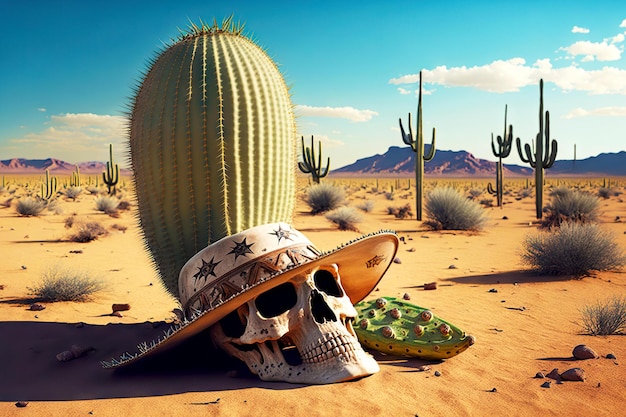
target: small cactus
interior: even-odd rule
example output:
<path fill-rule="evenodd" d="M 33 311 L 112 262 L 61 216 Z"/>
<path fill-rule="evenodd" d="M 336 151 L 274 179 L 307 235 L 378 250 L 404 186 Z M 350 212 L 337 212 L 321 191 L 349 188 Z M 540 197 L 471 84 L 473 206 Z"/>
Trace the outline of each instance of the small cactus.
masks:
<path fill-rule="evenodd" d="M 509 124 L 509 130 L 507 135 L 507 107 L 505 104 L 504 132 L 502 136 L 497 136 L 498 148 L 496 149 L 493 136 L 492 137 L 491 145 L 494 156 L 498 157 L 498 161 L 496 163 L 496 187 L 495 190 L 489 182 L 487 189 L 490 194 L 496 196 L 498 207 L 503 208 L 503 164 L 502 159 L 508 157 L 512 148 L 513 136 L 513 126 Z"/>
<path fill-rule="evenodd" d="M 321 178 L 325 177 L 329 173 L 330 159 L 328 156 L 326 167 L 322 169 L 322 152 L 321 141 L 318 142 L 318 147 L 317 162 L 316 160 L 316 156 L 314 148 L 314 139 L 312 135 L 311 140 L 311 148 L 305 147 L 304 140 L 304 136 L 301 137 L 302 151 L 302 157 L 303 161 L 298 163 L 299 170 L 306 174 L 311 174 L 312 178 L 315 183 L 319 184 Z"/>
<path fill-rule="evenodd" d="M 56 195 L 57 189 L 57 177 L 50 177 L 49 171 L 47 168 L 45 171 L 45 181 L 43 185 L 42 183 L 41 190 L 41 195 L 42 199 L 46 201 L 50 201 Z"/>
<path fill-rule="evenodd" d="M 110 158 L 106 165 L 106 171 L 102 173 L 103 182 L 107 185 L 109 195 L 116 195 L 116 186 L 119 180 L 119 164 L 114 163 L 113 156 L 113 151 L 112 144 L 109 144 L 109 150 Z"/>

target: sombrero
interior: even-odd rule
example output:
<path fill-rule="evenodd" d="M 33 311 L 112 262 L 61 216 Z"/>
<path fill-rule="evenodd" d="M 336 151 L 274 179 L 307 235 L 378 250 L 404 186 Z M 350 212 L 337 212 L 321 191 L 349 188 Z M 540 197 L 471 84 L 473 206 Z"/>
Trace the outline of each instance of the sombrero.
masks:
<path fill-rule="evenodd" d="M 156 340 L 139 344 L 135 353 L 124 352 L 120 358 L 102 362 L 103 368 L 118 368 L 135 362 L 142 358 L 173 347 L 210 327 L 245 303 L 265 292 L 288 281 L 295 276 L 322 264 L 337 264 L 341 277 L 343 288 L 353 304 L 362 300 L 374 289 L 393 261 L 398 247 L 398 238 L 393 231 L 382 231 L 362 236 L 328 252 L 321 252 L 300 232 L 286 223 L 273 223 L 254 227 L 216 241 L 193 256 L 182 268 L 179 277 L 179 292 L 184 318 L 168 329 Z"/>

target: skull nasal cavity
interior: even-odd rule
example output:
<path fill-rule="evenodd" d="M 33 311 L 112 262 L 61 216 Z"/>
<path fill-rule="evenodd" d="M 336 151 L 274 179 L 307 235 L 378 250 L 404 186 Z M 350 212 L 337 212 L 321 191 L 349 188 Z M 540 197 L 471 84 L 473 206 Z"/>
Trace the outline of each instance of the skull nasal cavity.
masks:
<path fill-rule="evenodd" d="M 311 310 L 314 318 L 316 322 L 322 324 L 328 321 L 337 321 L 337 318 L 335 314 L 327 304 L 324 299 L 324 296 L 316 290 L 314 289 L 311 294 Z"/>
<path fill-rule="evenodd" d="M 328 270 L 320 269 L 314 273 L 314 280 L 316 288 L 325 293 L 331 296 L 338 297 L 343 297 L 343 292 L 337 281 L 332 273 Z"/>

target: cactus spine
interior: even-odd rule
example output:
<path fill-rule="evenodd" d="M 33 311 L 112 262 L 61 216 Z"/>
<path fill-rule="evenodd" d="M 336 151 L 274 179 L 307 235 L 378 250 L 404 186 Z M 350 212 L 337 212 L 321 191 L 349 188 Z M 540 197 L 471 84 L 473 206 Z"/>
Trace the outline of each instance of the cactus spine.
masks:
<path fill-rule="evenodd" d="M 119 180 L 119 165 L 116 163 L 114 163 L 113 155 L 113 151 L 112 144 L 110 144 L 109 149 L 110 158 L 106 163 L 106 170 L 102 174 L 103 182 L 107 185 L 108 189 L 108 193 L 111 195 L 115 195 L 116 191 L 116 186 Z"/>
<path fill-rule="evenodd" d="M 277 66 L 262 49 L 242 33 L 244 27 L 227 18 L 221 25 L 191 24 L 188 30 L 161 51 L 151 62 L 137 90 L 131 107 L 129 136 L 131 161 L 134 174 L 140 223 L 146 243 L 165 288 L 174 296 L 178 296 L 178 277 L 181 267 L 196 253 L 214 241 L 261 224 L 291 221 L 295 202 L 296 126 L 289 90 Z"/>
<path fill-rule="evenodd" d="M 424 170 L 424 161 L 431 161 L 435 154 L 435 129 L 433 126 L 432 139 L 428 152 L 424 155 L 424 142 L 422 130 L 422 73 L 420 70 L 419 77 L 419 89 L 417 115 L 417 135 L 414 139 L 410 112 L 408 115 L 408 123 L 409 133 L 406 134 L 402 124 L 402 120 L 399 118 L 399 122 L 402 138 L 404 143 L 410 146 L 412 150 L 416 153 L 415 157 L 416 163 L 415 173 L 416 183 L 416 206 L 417 220 L 421 222 L 422 218 L 423 184 Z"/>
<path fill-rule="evenodd" d="M 330 159 L 328 156 L 326 168 L 322 168 L 322 152 L 321 141 L 318 141 L 318 147 L 317 162 L 316 160 L 316 156 L 314 148 L 314 139 L 312 135 L 311 140 L 311 147 L 305 147 L 304 140 L 304 136 L 301 137 L 302 155 L 303 162 L 298 162 L 298 166 L 301 172 L 311 175 L 314 182 L 319 184 L 321 178 L 325 177 L 329 171 Z"/>
<path fill-rule="evenodd" d="M 525 156 L 522 151 L 520 138 L 516 138 L 517 149 L 521 160 L 535 169 L 536 205 L 536 219 L 542 219 L 543 199 L 544 170 L 552 167 L 557 154 L 557 143 L 554 139 L 550 142 L 550 126 L 549 111 L 545 111 L 545 126 L 544 123 L 543 100 L 543 81 L 541 78 L 540 83 L 539 131 L 537 134 L 533 152 L 529 144 L 524 144 Z"/>
<path fill-rule="evenodd" d="M 507 135 L 507 107 L 505 104 L 504 131 L 503 136 L 497 136 L 498 147 L 497 150 L 494 142 L 493 133 L 491 136 L 492 140 L 491 141 L 492 153 L 499 159 L 496 163 L 496 187 L 495 190 L 489 182 L 487 188 L 489 193 L 496 196 L 498 207 L 503 208 L 503 162 L 501 160 L 509 156 L 512 147 L 513 135 L 513 126 L 509 124 L 509 130 Z"/>
<path fill-rule="evenodd" d="M 45 181 L 43 185 L 42 183 L 41 189 L 41 193 L 42 199 L 46 201 L 50 201 L 56 195 L 57 187 L 57 177 L 50 177 L 48 168 L 45 171 Z"/>

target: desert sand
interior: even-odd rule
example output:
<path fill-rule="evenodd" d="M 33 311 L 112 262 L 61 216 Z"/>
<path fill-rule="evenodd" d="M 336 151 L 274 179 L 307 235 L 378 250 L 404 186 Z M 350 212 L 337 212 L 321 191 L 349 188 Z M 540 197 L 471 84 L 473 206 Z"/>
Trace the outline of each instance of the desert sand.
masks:
<path fill-rule="evenodd" d="M 0 416 L 185 416 L 198 414 L 217 416 L 531 416 L 622 416 L 626 400 L 626 336 L 585 336 L 579 324 L 582 306 L 617 295 L 626 295 L 626 273 L 604 271 L 581 279 L 532 275 L 520 261 L 521 243 L 526 235 L 537 231 L 533 198 L 506 196 L 504 208 L 486 208 L 490 220 L 483 232 L 431 231 L 415 220 L 398 220 L 387 214 L 387 206 L 414 205 L 413 197 L 398 192 L 394 202 L 369 191 L 369 186 L 349 194 L 350 205 L 373 199 L 374 208 L 359 225 L 360 232 L 340 231 L 321 215 L 311 217 L 305 204 L 299 200 L 293 224 L 322 250 L 329 250 L 362 234 L 382 229 L 395 230 L 402 239 L 397 256 L 401 263 L 394 263 L 370 297 L 410 295 L 412 303 L 432 309 L 435 314 L 475 336 L 477 342 L 462 354 L 441 362 L 386 356 L 372 352 L 380 364 L 381 372 L 356 381 L 318 386 L 263 382 L 238 365 L 206 350 L 207 343 L 200 339 L 138 370 L 124 372 L 101 369 L 100 362 L 133 350 L 137 343 L 157 337 L 174 317 L 176 302 L 161 288 L 135 222 L 134 206 L 115 219 L 95 210 L 94 197 L 83 193 L 76 202 L 60 199 L 61 215 L 47 212 L 39 217 L 18 217 L 14 206 L 0 209 Z M 30 311 L 32 300 L 29 290 L 53 264 L 81 268 L 104 279 L 107 287 L 90 301 L 46 303 L 43 311 Z M 601 223 L 626 250 L 626 221 L 626 206 L 623 195 L 601 201 Z M 75 213 L 77 221 L 97 221 L 107 228 L 109 234 L 87 244 L 66 241 L 72 230 L 65 229 L 65 219 Z M 575 366 L 584 369 L 588 380 L 541 387 L 548 379 L 535 379 L 536 372 L 564 371 Z M 67 363 L 58 361 L 55 356 L 75 344 L 94 347 L 94 351 Z M 602 356 L 598 360 L 573 360 L 572 348 L 585 343 Z M 120 317 L 110 316 L 112 303 L 128 303 L 132 307 Z M 427 292 L 418 286 L 435 281 L 439 288 Z M 16 407 L 17 401 L 28 401 L 27 407 Z M 421 365 L 431 365 L 429 370 L 421 371 Z M 359 185 L 359 178 L 347 181 Z M 605 358 L 611 352 L 617 359 Z"/>

